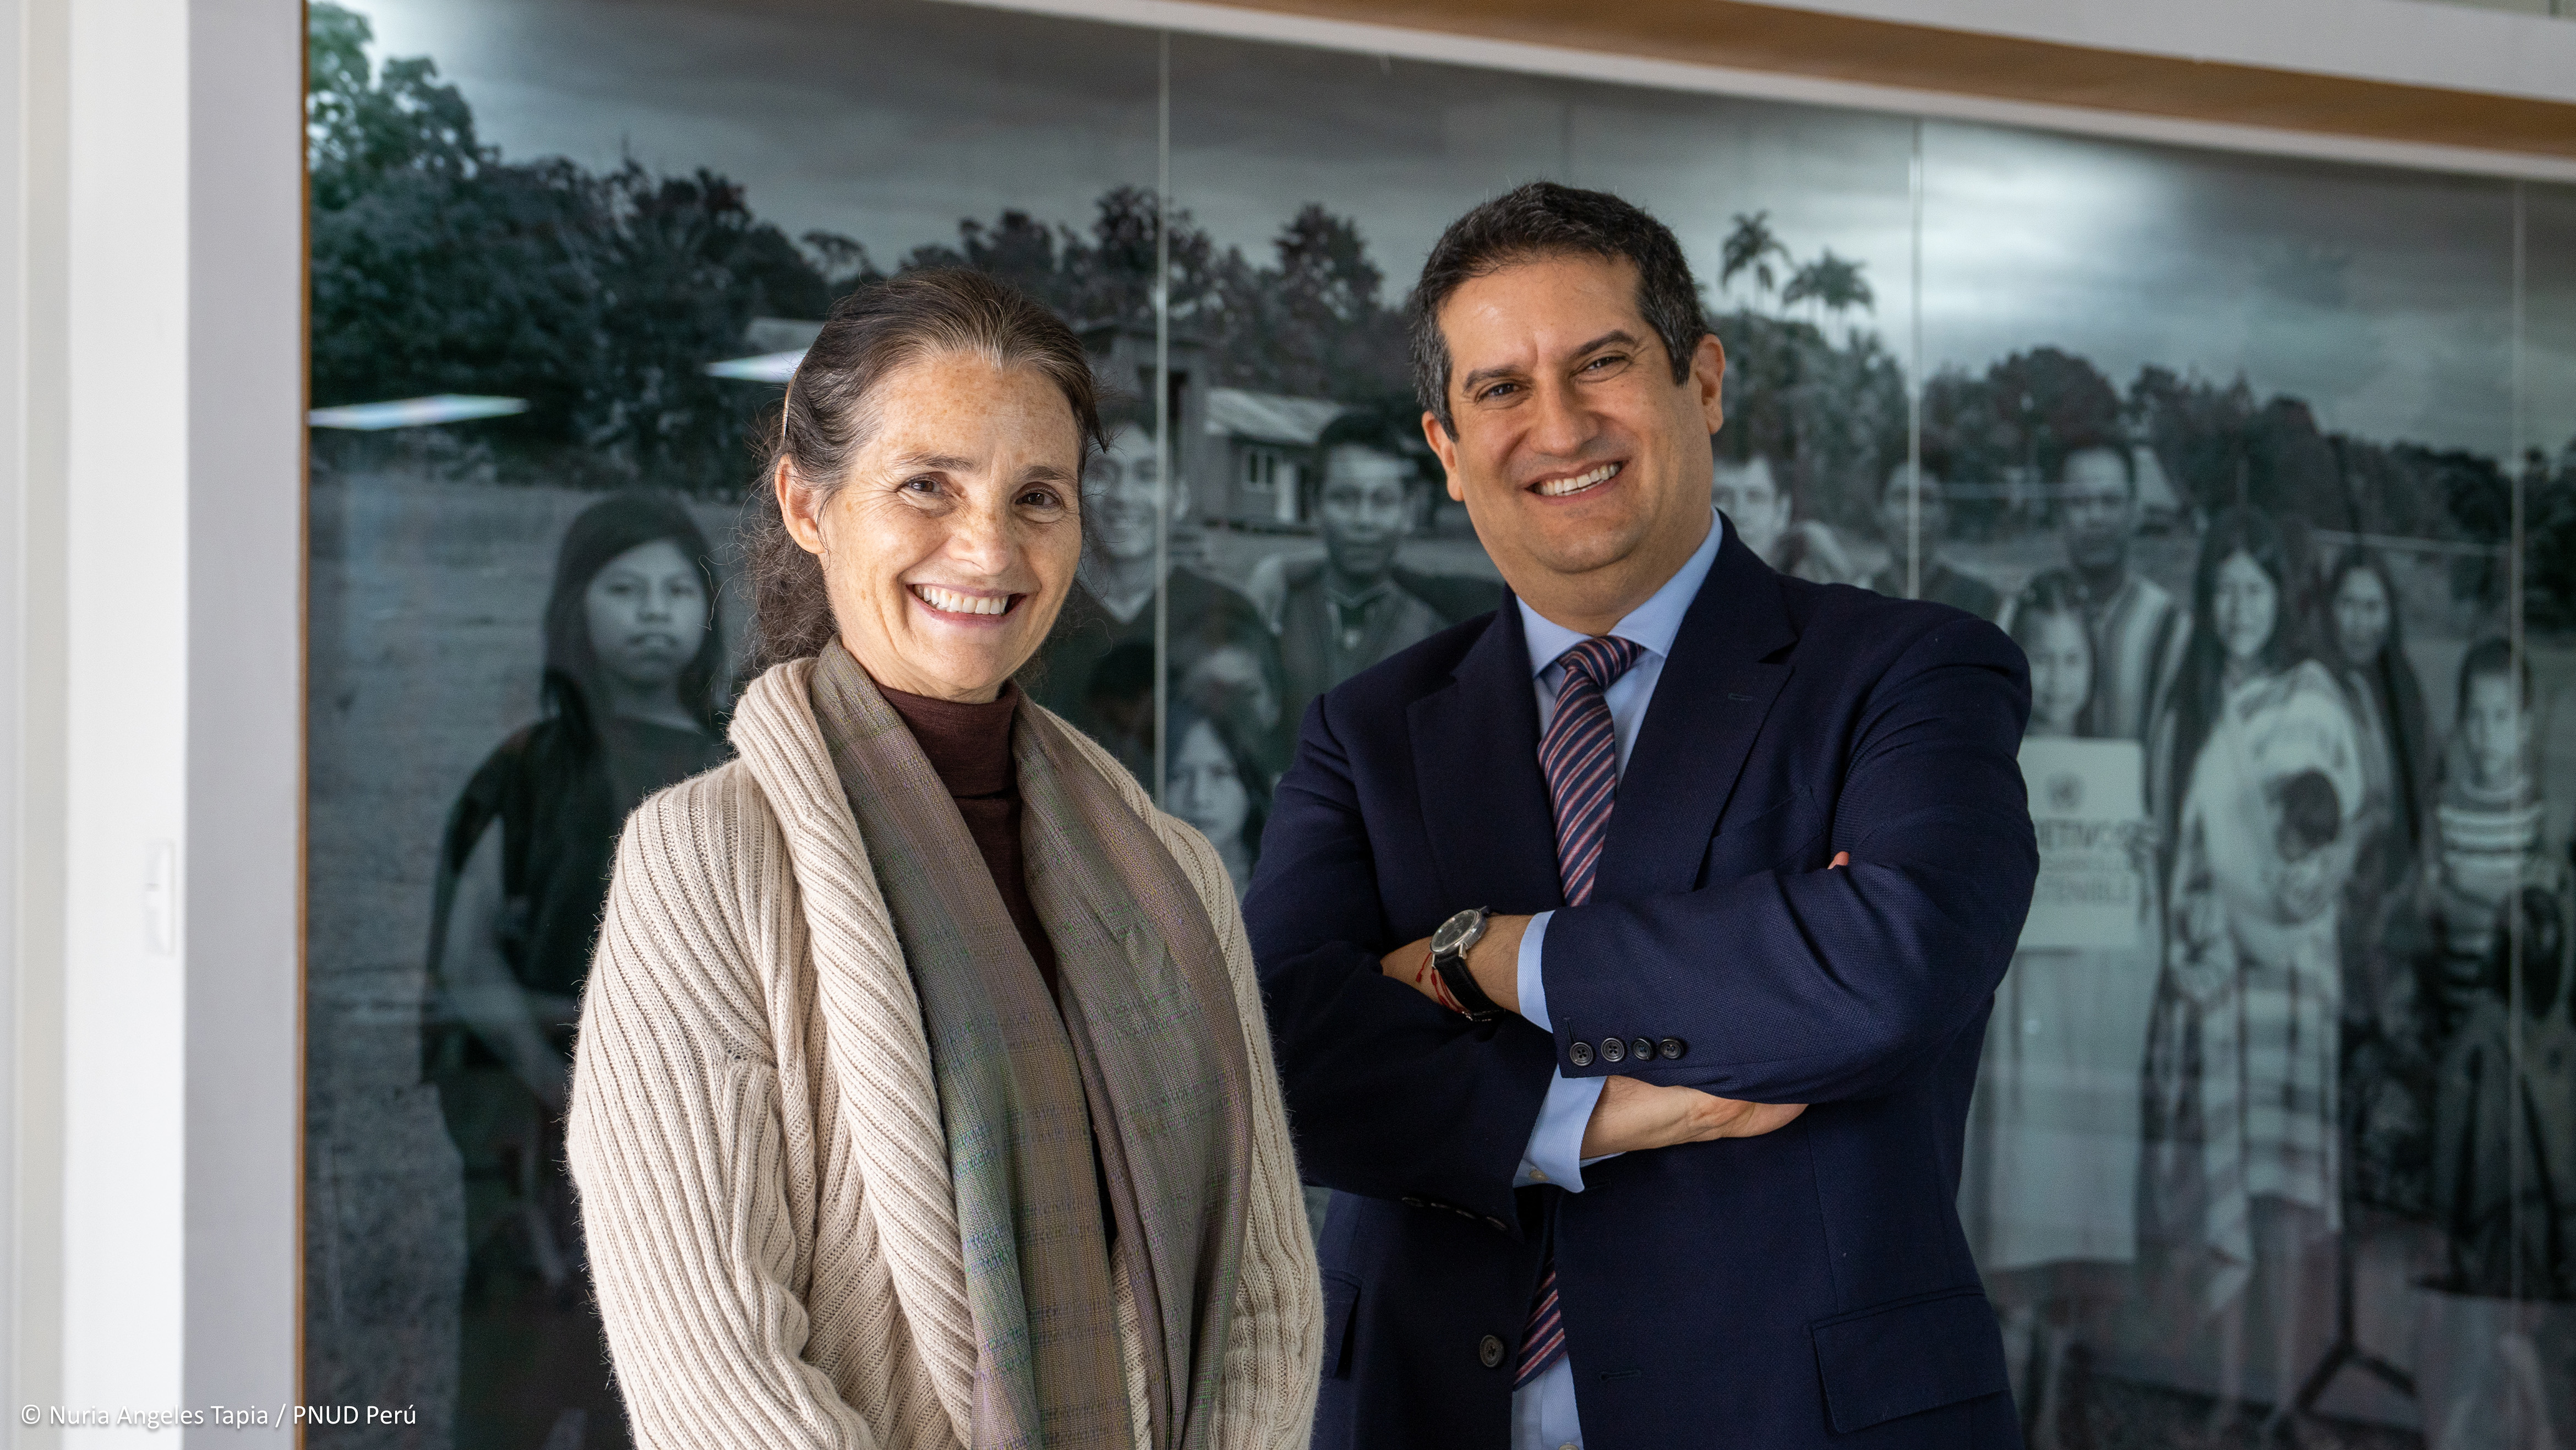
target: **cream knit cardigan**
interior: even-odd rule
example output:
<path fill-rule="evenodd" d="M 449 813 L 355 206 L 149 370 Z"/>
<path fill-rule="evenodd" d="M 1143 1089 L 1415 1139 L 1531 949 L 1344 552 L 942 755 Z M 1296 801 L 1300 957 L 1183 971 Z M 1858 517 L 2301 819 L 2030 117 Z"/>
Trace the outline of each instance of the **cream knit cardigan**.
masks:
<path fill-rule="evenodd" d="M 749 689 L 730 732 L 739 759 L 650 798 L 626 824 L 580 1022 L 567 1141 L 591 1267 L 634 1440 L 648 1450 L 961 1447 L 967 1440 L 976 1353 L 945 1141 L 920 1009 L 881 893 L 809 704 L 810 659 L 772 668 Z M 1250 1205 L 1212 1443 L 1230 1450 L 1306 1445 L 1321 1359 L 1322 1311 L 1318 1273 L 1244 927 L 1216 852 L 1196 830 L 1160 812 L 1106 752 L 1067 731 L 1156 831 L 1205 903 L 1233 980 L 1253 1087 Z M 1138 1425 L 1143 1426 L 1141 1356 L 1123 1274 L 1118 1285 Z"/>

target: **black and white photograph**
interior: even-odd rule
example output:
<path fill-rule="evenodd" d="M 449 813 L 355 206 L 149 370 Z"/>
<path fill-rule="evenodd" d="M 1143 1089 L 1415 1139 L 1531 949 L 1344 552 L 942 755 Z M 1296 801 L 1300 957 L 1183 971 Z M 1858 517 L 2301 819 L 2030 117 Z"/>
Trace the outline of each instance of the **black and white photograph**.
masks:
<path fill-rule="evenodd" d="M 2002 1337 L 2018 1434 L 2035 1450 L 2274 1446 L 2543 1450 L 2576 1442 L 2576 186 L 1691 92 L 922 0 L 311 0 L 308 81 L 311 366 L 304 1377 L 311 1398 L 418 1404 L 416 1424 L 308 1428 L 313 1444 L 592 1450 L 632 1444 L 565 1154 L 570 1071 L 621 831 L 643 802 L 736 757 L 764 576 L 744 530 L 772 488 L 788 382 L 837 309 L 901 279 L 963 271 L 1007 282 L 1079 340 L 1099 396 L 1062 613 L 1010 686 L 1069 724 L 1209 847 L 1235 897 L 1250 891 L 1323 698 L 1447 633 L 1518 608 L 1425 418 L 1405 304 L 1446 226 L 1530 181 L 1616 194 L 1671 229 L 1725 362 L 1708 497 L 1725 537 L 1786 579 L 1940 605 L 2015 646 L 2028 664 L 2021 766 L 2038 857 L 2034 902 L 1992 1002 L 1955 1164 L 1959 1220 Z M 1309 1182 L 1298 1232 L 1329 1238 L 1336 1194 Z"/>

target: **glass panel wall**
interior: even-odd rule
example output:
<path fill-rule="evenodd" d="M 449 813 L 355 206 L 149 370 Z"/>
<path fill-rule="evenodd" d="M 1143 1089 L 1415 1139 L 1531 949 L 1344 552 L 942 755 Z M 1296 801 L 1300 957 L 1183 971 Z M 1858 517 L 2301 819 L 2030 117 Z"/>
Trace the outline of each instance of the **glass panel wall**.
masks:
<path fill-rule="evenodd" d="M 1501 601 L 1501 579 L 1444 488 L 1412 402 L 1399 309 L 1440 227 L 1480 199 L 1534 177 L 1621 192 L 1680 235 L 1731 363 L 1713 499 L 1783 573 L 1947 602 L 2004 624 L 2034 662 L 2026 766 L 2046 856 L 2040 898 L 1989 1025 L 1960 1198 L 2038 1442 L 2253 1444 L 2266 1418 L 2297 1406 L 2314 1444 L 2523 1445 L 2576 1432 L 2576 1186 L 2568 872 L 2576 725 L 2576 192 L 1579 82 L 929 3 L 352 0 L 313 7 L 313 334 L 307 1398 L 419 1407 L 416 1425 L 312 1428 L 321 1441 L 571 1449 L 624 1443 L 560 1163 L 564 1058 L 616 826 L 643 794 L 722 758 L 747 609 L 732 536 L 781 384 L 836 296 L 907 267 L 968 264 L 1009 277 L 1075 324 L 1109 393 L 1110 450 L 1083 481 L 1088 544 L 1073 601 L 1022 685 L 1103 743 L 1247 876 L 1305 704 L 1346 676 Z"/>
<path fill-rule="evenodd" d="M 577 0 L 313 6 L 314 403 L 312 483 L 307 1396 L 316 1402 L 420 1407 L 417 1427 L 313 1427 L 317 1441 L 595 1450 L 628 1442 L 592 1304 L 563 1156 L 561 1110 L 570 1035 L 618 825 L 643 795 L 720 760 L 746 606 L 732 542 L 764 415 L 834 296 L 905 266 L 954 261 L 999 269 L 1073 316 L 1118 357 L 1150 337 L 1158 92 L 1157 38 L 1138 31 L 929 4 L 629 5 Z M 332 406 L 452 395 L 503 402 L 427 403 L 392 418 Z"/>
<path fill-rule="evenodd" d="M 2444 833 L 2444 790 L 2458 794 L 2456 685 L 2512 665 L 2502 512 L 2513 402 L 2513 187 L 2507 183 L 2335 168 L 1932 123 L 1924 128 L 1925 460 L 1957 498 L 1962 553 L 2012 595 L 2006 624 L 2034 663 L 2034 716 L 2023 757 L 2045 856 L 2040 896 L 1990 1022 L 1962 1189 L 1963 1216 L 2005 1323 L 2026 1419 L 2043 1433 L 2100 1435 L 2115 1420 L 2179 1440 L 2199 1424 L 2238 1434 L 2291 1406 L 2338 1421 L 2405 1423 L 2455 1394 L 2429 1344 L 2453 1344 L 2433 1126 L 2447 1108 L 2440 982 L 2486 952 L 2497 899 L 2462 886 L 2462 816 Z"/>

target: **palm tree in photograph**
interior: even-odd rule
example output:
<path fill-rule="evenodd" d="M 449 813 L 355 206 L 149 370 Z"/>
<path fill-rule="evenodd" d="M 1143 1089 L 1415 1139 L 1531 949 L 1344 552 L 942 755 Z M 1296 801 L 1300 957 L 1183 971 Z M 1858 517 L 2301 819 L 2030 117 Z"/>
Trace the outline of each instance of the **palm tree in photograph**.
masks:
<path fill-rule="evenodd" d="M 1875 292 L 1862 275 L 1865 263 L 1840 257 L 1827 248 L 1814 259 L 1797 265 L 1781 295 L 1782 305 L 1792 308 L 1801 302 L 1813 302 L 1821 313 L 1838 317 L 1853 308 L 1874 312 Z"/>
<path fill-rule="evenodd" d="M 1788 251 L 1768 222 L 1766 210 L 1734 215 L 1733 226 L 1723 246 L 1719 281 L 1721 288 L 1729 288 L 1740 273 L 1751 272 L 1757 294 L 1767 296 L 1778 288 L 1778 269 L 1792 262 Z"/>

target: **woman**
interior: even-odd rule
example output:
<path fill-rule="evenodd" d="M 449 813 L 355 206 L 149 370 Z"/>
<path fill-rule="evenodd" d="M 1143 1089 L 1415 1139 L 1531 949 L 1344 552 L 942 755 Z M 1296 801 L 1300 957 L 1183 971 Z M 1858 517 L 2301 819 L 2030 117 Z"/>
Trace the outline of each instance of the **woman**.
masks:
<path fill-rule="evenodd" d="M 543 718 L 506 739 L 473 775 L 449 814 L 439 859 L 432 916 L 430 1013 L 424 1057 L 469 1175 L 469 1240 L 476 1283 L 531 1270 L 552 1303 L 499 1297 L 466 1310 L 467 1362 L 509 1366 L 470 1376 L 465 1426 L 491 1436 L 542 1437 L 563 1412 L 614 1418 L 613 1398 L 574 1394 L 572 1406 L 550 1403 L 565 1387 L 595 1384 L 600 1330 L 577 1286 L 579 1242 L 560 1146 L 575 1017 L 621 824 L 646 795 L 716 764 L 727 754 L 715 720 L 724 648 L 714 609 L 718 589 L 706 541 L 683 505 L 654 495 L 608 497 L 577 515 L 562 541 L 544 619 Z M 537 1424 L 504 1428 L 484 1420 L 535 1399 L 542 1406 Z M 482 1328 L 496 1315 L 509 1322 L 491 1337 L 508 1351 L 481 1351 Z"/>
<path fill-rule="evenodd" d="M 2029 1354 L 2016 1362 L 2017 1390 L 2034 1448 L 2057 1444 L 2066 1352 L 2083 1337 L 2106 1329 L 2125 1291 L 2134 1254 L 2140 1058 L 2153 996 L 2156 930 L 2150 850 L 2139 831 L 2098 847 L 2063 837 L 2055 830 L 2076 822 L 2046 820 L 2044 783 L 2085 766 L 2044 742 L 2091 736 L 2097 693 L 2093 639 L 2072 579 L 2054 575 L 2037 581 L 2013 602 L 2011 635 L 2029 661 L 2031 703 L 2023 756 L 2040 822 L 2043 897 L 2053 876 L 2071 868 L 2088 887 L 2119 880 L 2138 913 L 2133 943 L 2119 946 L 2023 946 L 1996 992 L 1968 1122 L 1960 1199 L 1961 1217 L 1991 1293 L 2006 1320 L 2008 1345 Z M 2137 746 L 2121 739 L 2080 748 L 2136 758 Z"/>
<path fill-rule="evenodd" d="M 1064 603 L 1082 550 L 1079 481 L 1098 432 L 1089 365 L 1075 336 L 1048 312 L 981 274 L 925 271 L 844 298 L 797 368 L 748 541 L 757 603 L 753 680 L 732 724 L 739 760 L 648 801 L 623 842 L 582 1019 L 570 1145 L 600 1301 L 636 1438 L 647 1446 L 1285 1447 L 1305 1442 L 1321 1352 L 1320 1289 L 1247 943 L 1218 853 L 1196 831 L 1160 813 L 1112 758 L 1012 686 Z"/>
<path fill-rule="evenodd" d="M 2192 637 L 2154 738 L 2151 793 L 2168 850 L 2167 944 L 2148 1047 L 2145 1197 L 2161 1237 L 2199 1254 L 2203 1308 L 2220 1318 L 2221 1419 L 2232 1416 L 2243 1385 L 2243 1294 L 2260 1259 L 2273 1341 L 2273 1384 L 2296 1385 L 2304 1286 L 2320 1244 L 2339 1227 L 2337 918 L 2341 892 L 2365 829 L 2363 740 L 2341 686 L 2300 647 L 2295 585 L 2303 576 L 2272 521 L 2241 507 L 2212 520 L 2195 567 Z"/>
<path fill-rule="evenodd" d="M 2344 548 L 2326 577 L 2321 657 L 2345 687 L 2362 738 L 2367 801 L 2378 827 L 2361 843 L 2340 914 L 2347 1094 L 2344 1108 L 2353 1152 L 2352 1189 L 2357 1200 L 2418 1217 L 2429 1211 L 2429 1060 L 2408 949 L 2413 921 L 2404 887 L 2431 839 L 2427 808 L 2435 758 L 2426 700 L 2405 648 L 2395 577 L 2384 557 L 2363 545 Z"/>
<path fill-rule="evenodd" d="M 1175 701 L 1169 708 L 1170 751 L 1166 769 L 1166 798 L 1174 814 L 1201 832 L 1217 850 L 1238 900 L 1249 885 L 1270 803 L 1270 792 L 1259 759 L 1241 745 L 1239 732 L 1221 716 L 1206 714 L 1187 701 Z"/>
<path fill-rule="evenodd" d="M 2327 664 L 2345 681 L 2377 729 L 2376 747 L 2367 763 L 2385 779 L 2390 812 L 2389 829 L 2382 834 L 2374 869 L 2356 875 L 2391 888 L 2405 878 L 2425 835 L 2426 794 L 2435 762 L 2427 703 L 2419 679 L 2406 654 L 2399 595 L 2392 570 L 2381 554 L 2357 544 L 2339 554 L 2327 578 Z"/>

